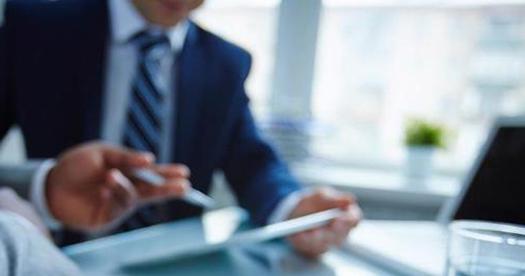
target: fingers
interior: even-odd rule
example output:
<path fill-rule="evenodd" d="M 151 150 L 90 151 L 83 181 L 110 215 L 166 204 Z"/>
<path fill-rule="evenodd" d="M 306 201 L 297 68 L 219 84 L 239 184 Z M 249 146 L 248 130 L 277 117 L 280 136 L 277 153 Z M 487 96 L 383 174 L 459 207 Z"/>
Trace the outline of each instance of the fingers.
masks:
<path fill-rule="evenodd" d="M 87 225 L 85 230 L 92 230 L 90 231 L 96 230 L 106 223 L 111 220 L 112 214 L 111 202 L 113 197 L 112 192 L 110 188 L 104 186 L 100 189 L 99 193 L 99 197 L 97 207 L 93 213 L 93 217 L 91 218 L 91 222 Z"/>
<path fill-rule="evenodd" d="M 166 165 L 159 165 L 155 166 L 152 168 L 153 170 L 161 175 L 166 178 L 189 178 L 190 176 L 190 171 L 188 167 L 182 164 L 170 164 Z"/>
<path fill-rule="evenodd" d="M 158 187 L 154 186 L 144 183 L 137 183 L 135 186 L 139 195 L 141 202 L 148 202 L 162 200 L 170 198 L 180 198 L 189 190 L 190 186 L 190 182 L 185 179 L 176 179 L 168 181 L 165 185 Z"/>
<path fill-rule="evenodd" d="M 330 249 L 330 247 L 343 245 L 350 231 L 357 226 L 362 216 L 361 210 L 357 204 L 355 198 L 350 194 L 341 193 L 334 190 L 333 189 L 320 189 L 302 199 L 292 213 L 292 217 L 298 216 L 333 208 L 339 208 L 345 211 L 340 216 L 333 220 L 325 226 L 319 228 L 293 235 L 289 239 L 293 247 L 302 254 L 308 257 L 316 257 Z"/>
<path fill-rule="evenodd" d="M 316 206 L 315 210 L 321 210 L 333 208 L 338 208 L 345 209 L 353 203 L 355 202 L 355 198 L 350 194 L 342 193 L 332 189 L 328 188 L 323 188 L 316 191 L 312 196 L 312 204 Z"/>
<path fill-rule="evenodd" d="M 137 201 L 138 197 L 137 193 L 132 184 L 130 180 L 123 175 L 118 169 L 113 169 L 108 172 L 107 177 L 107 181 L 114 195 L 114 199 L 115 199 L 123 206 L 128 206 L 132 204 Z"/>
<path fill-rule="evenodd" d="M 296 250 L 304 256 L 310 258 L 316 258 L 329 250 L 333 243 L 333 238 L 331 232 L 323 228 L 320 228 L 296 234 L 289 237 L 289 241 Z"/>
<path fill-rule="evenodd" d="M 160 187 L 155 187 L 141 181 L 135 181 L 138 193 L 140 199 L 146 199 L 164 197 L 181 197 L 187 190 L 190 183 L 186 180 L 190 175 L 190 171 L 187 166 L 178 164 L 162 165 L 152 165 L 155 157 L 149 153 L 141 153 L 126 149 L 102 144 L 94 144 L 95 147 L 99 147 L 102 152 L 106 166 L 110 168 L 115 168 L 129 172 L 130 167 L 149 167 L 168 180 Z M 129 183 L 129 181 L 118 180 L 109 178 L 107 183 Z M 119 184 L 124 188 L 130 190 L 126 187 L 130 185 Z M 121 174 L 114 177 L 121 178 L 126 178 Z"/>
<path fill-rule="evenodd" d="M 134 204 L 128 208 L 124 208 L 118 211 L 115 211 L 115 214 L 109 215 L 107 214 L 112 212 L 102 211 L 104 210 L 115 210 L 111 208 L 111 202 L 113 199 L 113 194 L 111 190 L 107 188 L 100 189 L 101 206 L 97 223 L 91 224 L 87 229 L 83 229 L 94 233 L 101 232 L 106 232 L 117 227 L 119 225 L 133 213 L 137 206 L 138 205 Z"/>
<path fill-rule="evenodd" d="M 161 186 L 155 186 L 139 181 L 136 182 L 136 187 L 142 201 L 148 202 L 170 198 L 175 198 L 182 197 L 189 189 L 191 185 L 187 178 L 189 177 L 190 173 L 189 169 L 183 165 L 158 165 L 151 168 L 153 170 L 164 177 L 167 181 Z"/>
<path fill-rule="evenodd" d="M 351 230 L 355 228 L 358 224 L 361 219 L 362 214 L 360 209 L 357 204 L 352 204 L 342 215 L 336 218 L 329 223 L 326 228 L 326 231 L 330 233 L 332 239 L 328 241 L 330 242 L 332 246 L 341 246 L 346 240 Z"/>
<path fill-rule="evenodd" d="M 295 250 L 304 256 L 310 258 L 314 258 L 318 256 L 317 252 L 315 252 L 308 242 L 307 235 L 304 233 L 299 233 L 288 237 L 288 240 Z"/>
<path fill-rule="evenodd" d="M 117 169 L 112 169 L 106 173 L 106 185 L 103 185 L 100 190 L 99 197 L 100 198 L 98 208 L 94 215 L 93 221 L 91 224 L 96 229 L 115 220 L 135 207 L 138 201 L 138 197 L 137 192 L 130 181 Z"/>
<path fill-rule="evenodd" d="M 340 246 L 345 242 L 350 231 L 355 228 L 359 221 L 359 217 L 356 217 L 350 210 L 343 215 L 335 219 L 326 226 L 307 231 L 293 235 L 289 239 L 292 245 L 298 252 L 307 257 L 311 258 L 315 258 L 328 251 L 331 247 Z"/>
<path fill-rule="evenodd" d="M 133 150 L 123 148 L 101 144 L 98 149 L 100 149 L 105 163 L 107 167 L 114 168 L 125 169 L 131 167 L 142 167 L 151 165 L 154 161 L 154 156 L 150 153 L 133 151 Z"/>
<path fill-rule="evenodd" d="M 352 227 L 356 227 L 360 221 L 363 218 L 363 214 L 361 209 L 358 204 L 352 204 L 348 210 L 350 214 L 350 217 L 353 222 L 353 223 Z"/>
<path fill-rule="evenodd" d="M 297 206 L 294 210 L 290 215 L 291 218 L 298 217 L 317 212 L 329 209 L 335 208 L 339 208 L 343 210 L 347 210 L 351 204 L 355 204 L 356 201 L 353 195 L 339 192 L 329 188 L 322 188 L 316 190 L 308 195 L 304 196 L 300 201 Z"/>
<path fill-rule="evenodd" d="M 331 232 L 333 236 L 332 245 L 341 246 L 346 240 L 350 231 L 357 226 L 361 218 L 361 211 L 357 205 L 352 205 L 345 214 L 333 220 L 328 226 L 327 231 Z"/>

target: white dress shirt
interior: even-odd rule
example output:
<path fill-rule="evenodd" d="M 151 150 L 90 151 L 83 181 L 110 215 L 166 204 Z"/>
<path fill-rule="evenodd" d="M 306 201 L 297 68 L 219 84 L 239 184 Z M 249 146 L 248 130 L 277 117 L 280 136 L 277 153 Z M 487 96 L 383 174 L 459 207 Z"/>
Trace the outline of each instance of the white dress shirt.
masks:
<path fill-rule="evenodd" d="M 169 85 L 169 91 L 173 91 L 176 73 L 174 64 L 177 52 L 181 51 L 188 31 L 189 23 L 184 21 L 169 29 L 165 29 L 150 24 L 142 17 L 129 0 L 109 0 L 109 6 L 111 30 L 110 43 L 108 48 L 105 91 L 101 131 L 103 140 L 115 144 L 121 144 L 121 140 L 126 121 L 126 117 L 133 79 L 137 66 L 139 50 L 129 39 L 141 31 L 146 30 L 153 32 L 165 32 L 170 42 L 172 51 L 164 53 L 161 64 L 161 76 Z M 30 192 L 31 200 L 47 225 L 54 230 L 60 225 L 48 211 L 44 190 L 46 175 L 55 163 L 47 160 L 39 169 L 35 175 Z M 165 163 L 171 161 L 173 127 L 176 127 L 173 114 L 174 110 L 172 93 L 167 93 L 165 100 L 167 105 L 167 111 L 166 118 L 163 122 L 163 130 L 161 140 L 159 162 Z M 285 220 L 305 193 L 303 190 L 292 194 L 279 203 L 269 218 L 269 223 Z"/>
<path fill-rule="evenodd" d="M 148 30 L 152 32 L 165 32 L 171 44 L 171 51 L 164 52 L 160 57 L 161 64 L 160 79 L 165 81 L 168 87 L 167 91 L 173 91 L 176 73 L 174 64 L 177 53 L 182 50 L 188 29 L 188 22 L 184 21 L 169 29 L 165 29 L 150 24 L 142 17 L 129 0 L 109 0 L 111 32 L 111 40 L 108 48 L 105 92 L 102 126 L 101 132 L 103 140 L 116 144 L 121 144 L 131 92 L 132 82 L 136 72 L 139 50 L 130 40 L 135 35 L 144 30 Z M 174 109 L 173 102 L 173 93 L 167 93 L 164 99 L 167 109 L 163 123 L 163 129 L 161 137 L 160 156 L 157 156 L 159 162 L 166 163 L 171 160 L 173 128 L 175 124 L 173 115 Z"/>

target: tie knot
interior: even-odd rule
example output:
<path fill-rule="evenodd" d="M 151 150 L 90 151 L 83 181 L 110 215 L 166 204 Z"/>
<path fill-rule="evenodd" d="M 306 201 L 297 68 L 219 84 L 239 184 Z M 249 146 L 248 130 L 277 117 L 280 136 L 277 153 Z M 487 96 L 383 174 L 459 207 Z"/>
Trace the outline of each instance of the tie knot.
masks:
<path fill-rule="evenodd" d="M 139 48 L 142 53 L 145 54 L 156 48 L 162 48 L 170 46 L 170 42 L 166 34 L 160 32 L 156 33 L 152 33 L 147 31 L 141 31 L 132 37 L 131 41 L 135 43 Z"/>

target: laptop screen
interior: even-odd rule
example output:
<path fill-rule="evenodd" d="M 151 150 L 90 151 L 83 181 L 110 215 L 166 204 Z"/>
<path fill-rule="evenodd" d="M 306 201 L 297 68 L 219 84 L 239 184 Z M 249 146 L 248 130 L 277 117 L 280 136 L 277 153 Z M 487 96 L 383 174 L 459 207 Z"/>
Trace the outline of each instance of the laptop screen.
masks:
<path fill-rule="evenodd" d="M 481 220 L 519 224 L 525 225 L 525 127 L 500 127 L 497 131 L 483 159 L 454 215 L 454 219 L 460 219 Z"/>

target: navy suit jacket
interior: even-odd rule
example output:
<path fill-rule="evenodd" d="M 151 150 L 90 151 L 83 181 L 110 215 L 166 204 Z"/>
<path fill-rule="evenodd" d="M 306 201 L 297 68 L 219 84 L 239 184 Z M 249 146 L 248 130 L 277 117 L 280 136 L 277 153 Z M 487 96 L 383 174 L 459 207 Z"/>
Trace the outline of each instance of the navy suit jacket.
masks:
<path fill-rule="evenodd" d="M 0 30 L 0 138 L 13 125 L 19 125 L 24 136 L 28 158 L 53 158 L 69 147 L 87 141 L 100 139 L 102 105 L 109 31 L 109 16 L 107 2 L 103 0 L 71 0 L 67 1 L 18 0 L 6 3 L 4 25 Z M 264 224 L 277 203 L 292 192 L 298 190 L 299 186 L 272 149 L 258 134 L 250 109 L 244 86 L 251 64 L 251 58 L 247 52 L 192 23 L 184 47 L 177 60 L 176 120 L 173 162 L 186 164 L 191 170 L 191 181 L 194 187 L 207 193 L 213 172 L 218 169 L 223 171 L 241 206 L 249 211 L 254 222 Z M 178 201 L 171 201 L 164 206 L 167 211 L 158 213 L 158 222 L 200 214 L 201 209 Z"/>

